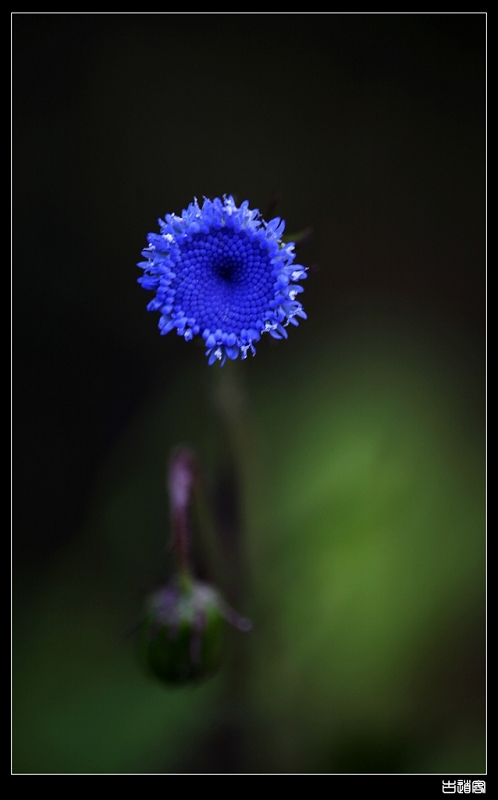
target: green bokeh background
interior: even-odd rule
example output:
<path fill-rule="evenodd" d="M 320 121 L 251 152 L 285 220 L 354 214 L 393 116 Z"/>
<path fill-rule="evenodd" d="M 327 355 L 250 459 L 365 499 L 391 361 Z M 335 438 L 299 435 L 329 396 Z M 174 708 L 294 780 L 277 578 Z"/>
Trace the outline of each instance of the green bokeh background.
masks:
<path fill-rule="evenodd" d="M 484 218 L 484 15 L 24 15 L 13 15 L 14 132 L 14 528 L 13 771 L 46 773 L 349 772 L 471 773 L 485 771 Z M 283 342 L 261 341 L 256 359 L 209 369 L 201 347 L 158 334 L 156 317 L 144 311 L 148 297 L 135 282 L 140 251 L 158 216 L 184 208 L 192 198 L 231 193 L 263 210 L 276 193 L 288 232 L 313 227 L 313 241 L 299 250 L 299 260 L 311 267 L 303 300 L 309 318 Z M 172 565 L 164 477 L 167 454 L 181 441 L 195 447 L 224 525 L 229 565 L 216 576 L 227 597 L 255 623 L 249 634 L 228 630 L 226 661 L 219 675 L 197 687 L 170 690 L 150 680 L 136 663 L 132 631 L 147 593 L 166 580 Z M 199 572 L 217 571 L 200 552 Z"/>

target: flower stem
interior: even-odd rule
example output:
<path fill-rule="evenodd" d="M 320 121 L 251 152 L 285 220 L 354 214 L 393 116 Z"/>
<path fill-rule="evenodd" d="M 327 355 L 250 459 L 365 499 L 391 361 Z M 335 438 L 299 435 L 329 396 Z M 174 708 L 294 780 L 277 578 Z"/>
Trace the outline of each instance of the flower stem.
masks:
<path fill-rule="evenodd" d="M 192 575 L 190 555 L 191 551 L 191 542 L 189 522 L 189 508 L 191 501 L 194 484 L 197 472 L 197 464 L 193 452 L 181 446 L 173 455 L 170 462 L 167 481 L 172 513 L 173 539 L 173 547 L 180 573 L 188 580 Z"/>

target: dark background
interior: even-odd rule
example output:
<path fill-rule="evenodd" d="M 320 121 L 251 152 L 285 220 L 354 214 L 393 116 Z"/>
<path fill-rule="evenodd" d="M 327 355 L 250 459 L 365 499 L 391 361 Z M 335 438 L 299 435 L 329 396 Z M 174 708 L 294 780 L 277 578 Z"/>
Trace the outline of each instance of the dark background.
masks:
<path fill-rule="evenodd" d="M 14 770 L 27 772 L 262 771 L 402 772 L 480 771 L 484 770 L 483 665 L 485 240 L 485 15 L 360 15 L 191 14 L 103 15 L 13 14 L 14 640 Z M 246 603 L 264 637 L 255 641 L 239 715 L 227 720 L 217 693 L 227 677 L 186 695 L 148 686 L 119 638 L 151 583 L 159 579 L 168 508 L 162 486 L 167 448 L 185 438 L 205 456 L 215 484 L 226 465 L 223 427 L 208 401 L 214 368 L 207 368 L 202 350 L 173 336 L 159 337 L 156 317 L 144 310 L 149 298 L 136 283 L 136 261 L 159 216 L 184 209 L 194 196 L 221 196 L 226 192 L 263 211 L 275 196 L 289 233 L 312 227 L 313 240 L 299 249 L 299 259 L 311 268 L 302 301 L 309 317 L 284 343 L 263 342 L 241 373 L 260 443 L 266 495 L 243 445 L 237 455 L 247 487 L 245 519 L 252 583 Z M 382 556 L 401 582 L 375 617 L 392 632 L 371 666 L 368 655 L 383 636 L 367 640 L 360 626 L 349 653 L 357 667 L 328 672 L 348 648 L 325 621 L 327 578 L 304 570 L 339 557 L 327 548 L 338 529 L 354 547 L 351 581 L 364 591 L 358 564 Z M 391 619 L 408 576 L 428 574 L 433 582 L 413 585 L 418 600 L 394 628 Z M 375 550 L 371 537 L 373 509 L 386 485 L 394 487 L 375 530 L 391 531 Z M 367 438 L 379 424 L 379 451 L 363 474 Z M 409 518 L 406 550 L 397 562 L 398 520 Z M 129 735 L 123 736 L 123 704 L 115 692 L 127 683 Z M 367 609 L 386 587 L 381 577 L 364 600 Z M 330 468 L 330 452 L 341 453 L 341 435 L 350 455 Z M 272 626 L 264 640 L 265 614 L 281 634 L 278 656 Z M 408 628 L 415 637 L 406 651 L 397 636 Z M 375 485 L 387 451 L 390 477 Z M 392 653 L 400 683 L 390 696 Z M 305 638 L 316 626 L 320 657 Z M 168 697 L 162 723 L 154 714 L 161 697 Z M 93 637 L 112 644 L 92 656 Z M 103 718 L 115 725 L 96 743 Z M 359 485 L 341 485 L 350 467 Z M 301 507 L 305 529 L 291 533 Z M 360 602 L 346 629 L 364 617 Z M 399 474 L 415 476 L 405 487 L 396 487 Z M 229 757 L 227 741 L 241 741 Z"/>

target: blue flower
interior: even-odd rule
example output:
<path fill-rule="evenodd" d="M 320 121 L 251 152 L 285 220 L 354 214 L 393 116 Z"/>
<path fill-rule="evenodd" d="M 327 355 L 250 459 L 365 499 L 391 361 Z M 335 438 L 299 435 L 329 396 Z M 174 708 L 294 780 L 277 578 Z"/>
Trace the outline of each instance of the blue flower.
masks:
<path fill-rule="evenodd" d="M 287 338 L 287 324 L 298 325 L 298 318 L 306 319 L 306 315 L 297 297 L 304 289 L 298 282 L 306 277 L 305 267 L 294 264 L 294 243 L 284 243 L 281 239 L 285 224 L 278 217 L 266 223 L 257 210 L 250 210 L 248 200 L 237 207 L 232 196 L 212 200 L 205 199 L 201 208 L 196 199 L 178 216 L 167 213 L 165 220 L 159 219 L 160 233 L 148 233 L 148 246 L 141 254 L 147 259 L 137 265 L 145 272 L 139 280 L 143 287 L 156 293 L 146 309 L 160 312 L 159 326 L 162 336 L 174 329 L 188 341 L 199 335 L 204 339 L 209 365 L 218 360 L 222 366 L 226 359 L 246 358 L 248 351 L 255 355 L 255 344 L 265 332 L 277 339 Z"/>

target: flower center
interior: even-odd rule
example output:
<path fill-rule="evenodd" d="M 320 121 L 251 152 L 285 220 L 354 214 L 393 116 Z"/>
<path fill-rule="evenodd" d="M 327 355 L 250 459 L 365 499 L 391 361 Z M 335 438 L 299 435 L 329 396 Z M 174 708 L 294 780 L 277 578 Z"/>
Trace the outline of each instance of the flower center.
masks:
<path fill-rule="evenodd" d="M 240 270 L 233 260 L 225 257 L 221 259 L 219 263 L 213 268 L 214 273 L 225 282 L 229 284 L 235 283 L 238 277 L 237 272 L 240 276 Z"/>
<path fill-rule="evenodd" d="M 268 299 L 274 295 L 274 280 L 270 255 L 266 247 L 250 239 L 245 232 L 236 232 L 227 228 L 207 234 L 197 233 L 181 247 L 181 267 L 176 282 L 176 293 L 174 310 L 188 319 L 193 319 L 200 329 L 219 330 L 229 333 L 245 328 L 259 329 L 268 307 Z"/>

